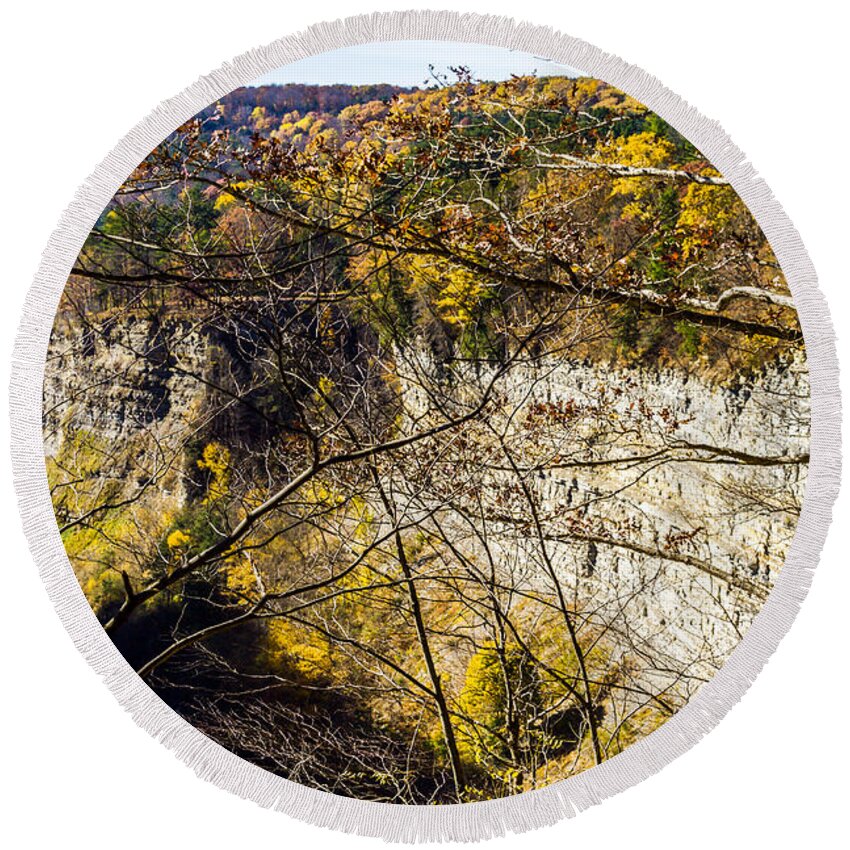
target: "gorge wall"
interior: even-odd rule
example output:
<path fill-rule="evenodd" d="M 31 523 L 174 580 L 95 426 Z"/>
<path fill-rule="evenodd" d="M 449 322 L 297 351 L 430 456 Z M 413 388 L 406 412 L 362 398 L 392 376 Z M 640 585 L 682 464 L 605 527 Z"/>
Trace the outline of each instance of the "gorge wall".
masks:
<path fill-rule="evenodd" d="M 542 405 L 590 404 L 605 396 L 614 417 L 628 419 L 635 401 L 676 425 L 629 444 L 627 427 L 617 452 L 625 445 L 638 460 L 596 465 L 577 463 L 538 471 L 533 484 L 546 512 L 546 533 L 555 566 L 586 609 L 607 623 L 614 638 L 646 661 L 636 678 L 662 688 L 668 678 L 690 692 L 723 662 L 758 611 L 780 568 L 793 535 L 804 491 L 808 446 L 808 383 L 804 360 L 791 358 L 721 382 L 692 371 L 651 366 L 618 367 L 584 360 L 518 365 L 500 382 L 500 393 L 519 411 Z M 198 330 L 190 320 L 141 320 L 109 326 L 105 332 L 73 338 L 59 326 L 52 339 L 45 383 L 45 453 L 55 459 L 75 433 L 88 430 L 110 445 L 131 445 L 140 434 L 154 435 L 153 444 L 178 450 L 189 429 L 215 429 L 215 422 L 199 425 L 209 387 L 192 375 L 224 374 L 248 387 L 251 383 L 251 355 L 232 340 Z M 522 557 L 523 536 L 506 530 L 501 555 L 512 562 Z M 176 503 L 186 498 L 179 476 L 163 477 L 161 487 Z M 238 426 L 251 432 L 250 416 Z M 414 409 L 416 390 L 408 389 Z"/>

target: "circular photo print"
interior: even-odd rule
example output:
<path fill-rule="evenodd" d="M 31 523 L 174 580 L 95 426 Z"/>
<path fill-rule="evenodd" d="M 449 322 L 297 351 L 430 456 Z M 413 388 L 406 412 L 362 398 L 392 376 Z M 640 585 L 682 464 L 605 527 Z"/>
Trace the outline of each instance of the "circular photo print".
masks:
<path fill-rule="evenodd" d="M 634 97 L 584 71 L 524 52 L 458 41 L 410 40 L 349 46 L 284 65 L 210 103 L 151 149 L 106 205 L 72 266 L 52 325 L 43 385 L 43 445 L 55 523 L 80 588 L 105 633 L 144 684 L 193 728 L 251 765 L 302 786 L 358 800 L 433 807 L 524 796 L 613 760 L 676 716 L 719 671 L 758 615 L 783 567 L 800 516 L 809 459 L 810 393 L 801 326 L 782 270 L 761 228 L 728 180 L 696 146 Z"/>

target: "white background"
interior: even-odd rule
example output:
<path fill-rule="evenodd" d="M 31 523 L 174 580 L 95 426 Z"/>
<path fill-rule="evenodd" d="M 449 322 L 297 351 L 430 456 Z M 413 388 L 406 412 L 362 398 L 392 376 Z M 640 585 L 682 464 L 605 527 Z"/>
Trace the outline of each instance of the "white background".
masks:
<path fill-rule="evenodd" d="M 380 842 L 318 830 L 224 793 L 205 783 L 134 724 L 74 649 L 47 600 L 19 529 L 6 447 L 0 455 L 0 501 L 2 505 L 1 732 L 2 748 L 0 834 L 8 847 L 213 848 L 281 846 L 376 848 Z M 379 1 L 287 3 L 282 0 L 150 0 L 135 2 L 81 0 L 74 3 L 20 2 L 7 12 L 2 55 L 0 226 L 3 242 L 0 330 L 3 376 L 2 445 L 8 447 L 7 399 L 8 362 L 23 298 L 50 232 L 74 191 L 118 139 L 157 104 L 234 55 L 309 25 L 348 14 L 407 6 Z M 811 0 L 783 13 L 783 3 L 638 0 L 567 3 L 444 0 L 433 7 L 513 15 L 576 35 L 641 66 L 723 125 L 759 169 L 800 231 L 819 273 L 839 333 L 845 398 L 850 397 L 850 296 L 848 292 L 848 112 L 847 31 L 836 2 Z M 523 847 L 742 848 L 841 847 L 846 845 L 848 726 L 847 610 L 850 599 L 850 500 L 845 489 L 814 585 L 794 627 L 747 696 L 702 743 L 650 780 L 564 823 L 535 833 L 495 840 L 493 848 Z"/>

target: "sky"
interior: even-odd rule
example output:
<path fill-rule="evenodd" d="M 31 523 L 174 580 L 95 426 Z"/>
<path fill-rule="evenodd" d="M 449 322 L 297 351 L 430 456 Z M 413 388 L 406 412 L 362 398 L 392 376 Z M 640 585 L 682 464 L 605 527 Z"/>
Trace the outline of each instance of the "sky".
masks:
<path fill-rule="evenodd" d="M 354 84 L 387 83 L 407 87 L 428 85 L 434 81 L 429 79 L 429 64 L 433 64 L 438 72 L 452 76 L 448 66 L 465 65 L 471 69 L 473 78 L 490 81 L 507 79 L 513 74 L 521 75 L 535 72 L 539 76 L 579 76 L 581 71 L 532 54 L 484 45 L 442 41 L 393 41 L 351 46 L 309 57 L 271 71 L 253 81 L 251 85 L 295 83 L 314 84 Z"/>

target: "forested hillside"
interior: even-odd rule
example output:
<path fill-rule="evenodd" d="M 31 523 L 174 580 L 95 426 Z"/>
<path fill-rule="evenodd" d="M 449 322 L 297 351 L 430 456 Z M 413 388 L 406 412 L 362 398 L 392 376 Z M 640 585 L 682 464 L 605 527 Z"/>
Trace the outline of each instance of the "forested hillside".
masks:
<path fill-rule="evenodd" d="M 380 104 L 387 104 L 396 96 L 412 90 L 384 84 L 351 86 L 342 84 L 327 86 L 294 84 L 239 88 L 199 114 L 202 120 L 213 119 L 219 129 L 225 128 L 233 134 L 267 133 L 278 130 L 282 124 L 292 124 L 309 117 L 310 122 L 322 120 L 338 126 L 346 121 L 345 113 L 351 115 L 360 111 L 356 108 L 371 104 L 375 108 Z"/>

